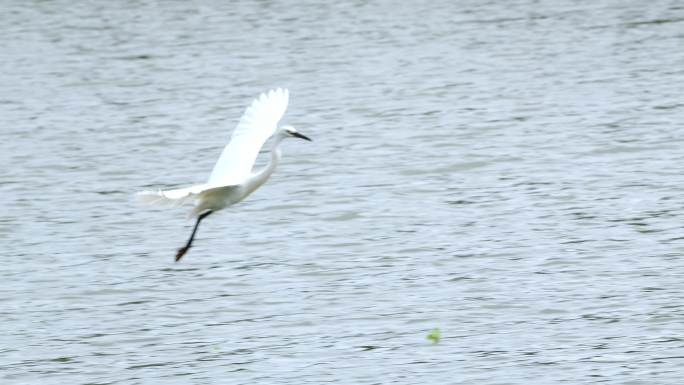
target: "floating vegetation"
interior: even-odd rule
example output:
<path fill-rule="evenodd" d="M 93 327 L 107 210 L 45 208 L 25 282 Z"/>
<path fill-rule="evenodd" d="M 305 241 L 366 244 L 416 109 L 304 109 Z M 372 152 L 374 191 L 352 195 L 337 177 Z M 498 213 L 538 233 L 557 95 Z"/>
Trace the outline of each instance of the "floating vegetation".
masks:
<path fill-rule="evenodd" d="M 431 341 L 432 341 L 433 344 L 437 344 L 440 341 L 441 337 L 441 333 L 439 328 L 435 328 L 428 334 L 426 338 Z"/>

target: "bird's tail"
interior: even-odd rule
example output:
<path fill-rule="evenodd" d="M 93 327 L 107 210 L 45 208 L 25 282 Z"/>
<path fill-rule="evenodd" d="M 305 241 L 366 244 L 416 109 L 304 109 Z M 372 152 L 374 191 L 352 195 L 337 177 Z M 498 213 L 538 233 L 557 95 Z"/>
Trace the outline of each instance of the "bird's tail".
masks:
<path fill-rule="evenodd" d="M 139 202 L 147 204 L 163 204 L 179 206 L 187 201 L 197 197 L 200 192 L 204 189 L 205 185 L 197 185 L 191 187 L 171 190 L 143 191 L 137 193 L 136 197 Z"/>

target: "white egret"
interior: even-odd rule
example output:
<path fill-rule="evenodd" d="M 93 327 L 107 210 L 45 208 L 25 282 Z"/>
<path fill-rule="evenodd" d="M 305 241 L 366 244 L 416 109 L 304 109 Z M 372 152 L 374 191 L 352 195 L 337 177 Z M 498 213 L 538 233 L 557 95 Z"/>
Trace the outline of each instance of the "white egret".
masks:
<path fill-rule="evenodd" d="M 140 200 L 147 203 L 166 203 L 178 205 L 194 199 L 195 205 L 190 215 L 197 219 L 190 237 L 185 246 L 179 249 L 175 257 L 176 262 L 182 258 L 191 246 L 200 222 L 212 213 L 242 201 L 259 187 L 264 184 L 274 171 L 281 158 L 280 144 L 284 138 L 294 137 L 311 141 L 310 139 L 290 126 L 276 126 L 287 109 L 289 97 L 288 90 L 279 88 L 262 94 L 247 108 L 234 131 L 230 141 L 223 150 L 206 183 L 185 188 L 162 191 L 143 191 L 136 194 Z M 270 162 L 260 171 L 253 173 L 251 171 L 258 154 L 265 141 L 272 136 L 274 136 Z"/>

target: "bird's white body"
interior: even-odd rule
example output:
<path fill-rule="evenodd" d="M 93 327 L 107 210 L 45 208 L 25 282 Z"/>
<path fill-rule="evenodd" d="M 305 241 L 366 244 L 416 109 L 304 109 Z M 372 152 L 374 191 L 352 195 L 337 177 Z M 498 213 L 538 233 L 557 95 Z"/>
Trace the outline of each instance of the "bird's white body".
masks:
<path fill-rule="evenodd" d="M 289 92 L 285 89 L 276 89 L 260 95 L 246 110 L 232 135 L 231 139 L 222 152 L 206 183 L 185 188 L 162 191 L 143 191 L 137 194 L 140 200 L 147 203 L 167 203 L 177 205 L 190 201 L 195 201 L 195 206 L 190 214 L 198 218 L 192 234 L 186 246 L 180 249 L 176 257 L 176 262 L 186 253 L 191 244 L 200 221 L 212 212 L 223 209 L 243 200 L 266 182 L 275 170 L 281 158 L 280 144 L 284 138 L 295 137 L 310 140 L 290 126 L 277 127 L 278 123 L 284 114 L 289 100 Z M 265 168 L 255 173 L 251 171 L 260 150 L 267 139 L 275 135 L 270 161 Z"/>
<path fill-rule="evenodd" d="M 193 199 L 196 203 L 190 215 L 194 217 L 208 210 L 216 211 L 240 202 L 265 183 L 274 171 L 281 158 L 280 144 L 282 140 L 298 133 L 292 127 L 286 126 L 277 130 L 277 124 L 286 110 L 289 97 L 288 90 L 277 89 L 260 95 L 246 110 L 232 136 L 214 167 L 207 183 L 184 188 L 162 191 L 143 191 L 137 194 L 140 200 L 147 203 L 163 203 L 181 205 Z M 263 169 L 255 173 L 250 173 L 259 152 L 264 142 L 276 132 L 273 144 L 270 163 Z"/>

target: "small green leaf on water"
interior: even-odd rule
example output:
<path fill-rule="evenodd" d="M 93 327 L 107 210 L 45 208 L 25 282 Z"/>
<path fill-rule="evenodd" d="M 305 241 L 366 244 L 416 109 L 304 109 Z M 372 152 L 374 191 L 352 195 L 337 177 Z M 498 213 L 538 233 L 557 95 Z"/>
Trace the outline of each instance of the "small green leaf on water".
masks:
<path fill-rule="evenodd" d="M 433 344 L 437 344 L 439 342 L 441 337 L 441 333 L 439 328 L 435 328 L 427 335 L 427 339 L 433 342 Z"/>

